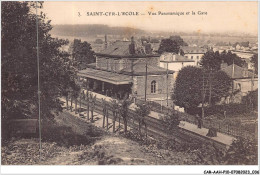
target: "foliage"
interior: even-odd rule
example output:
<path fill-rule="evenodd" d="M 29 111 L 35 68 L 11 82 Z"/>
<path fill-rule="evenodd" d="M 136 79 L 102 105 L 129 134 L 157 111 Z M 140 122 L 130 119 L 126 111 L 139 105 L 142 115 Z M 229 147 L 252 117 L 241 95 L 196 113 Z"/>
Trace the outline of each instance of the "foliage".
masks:
<path fill-rule="evenodd" d="M 220 70 L 221 60 L 220 55 L 218 51 L 216 52 L 215 52 L 212 50 L 208 51 L 202 56 L 200 63 L 201 66 L 207 70 Z"/>
<path fill-rule="evenodd" d="M 202 74 L 202 70 L 199 68 L 191 66 L 187 66 L 187 67 L 182 68 L 179 72 L 177 76 L 174 89 L 174 93 L 172 97 L 173 100 L 176 105 L 186 108 L 197 107 L 201 102 L 201 89 L 202 85 L 201 80 Z"/>
<path fill-rule="evenodd" d="M 230 51 L 226 52 L 226 50 L 224 50 L 220 55 L 222 61 L 223 59 L 223 62 L 228 64 L 228 66 L 234 63 L 235 64 L 241 67 L 245 66 L 246 62 L 243 60 L 238 56 Z"/>
<path fill-rule="evenodd" d="M 258 150 L 257 146 L 257 142 L 252 140 L 242 139 L 244 138 L 240 138 L 234 141 L 233 142 L 227 152 L 224 158 L 225 164 L 240 165 L 257 165 L 258 160 L 257 155 Z"/>
<path fill-rule="evenodd" d="M 180 125 L 180 118 L 179 114 L 175 111 L 172 111 L 170 114 L 166 115 L 163 117 L 163 121 L 167 127 L 166 130 L 171 131 L 176 131 L 176 128 L 177 130 L 179 123 Z"/>
<path fill-rule="evenodd" d="M 250 106 L 255 110 L 259 109 L 258 108 L 258 89 L 254 90 L 256 91 L 250 91 L 247 95 L 242 98 L 242 103 L 245 105 Z"/>
<path fill-rule="evenodd" d="M 184 38 L 182 38 L 178 35 L 172 35 L 174 36 L 170 36 L 170 39 L 177 42 L 180 46 L 188 46 L 188 44 L 182 39 Z"/>
<path fill-rule="evenodd" d="M 253 64 L 255 71 L 256 74 L 258 74 L 258 54 L 254 54 L 251 58 L 251 63 Z"/>
<path fill-rule="evenodd" d="M 172 100 L 173 98 L 175 104 L 186 109 L 196 108 L 202 101 L 203 77 L 203 70 L 200 68 L 195 67 L 191 66 L 187 66 L 187 67 L 182 68 L 179 72 L 176 79 L 174 90 L 174 95 L 173 93 Z M 218 71 L 212 75 L 212 72 L 211 75 L 212 88 L 211 95 L 211 100 L 213 104 L 219 101 L 220 101 L 221 97 L 225 97 L 228 95 L 230 87 L 231 87 L 231 79 L 227 76 L 225 72 L 221 71 Z M 204 86 L 206 87 L 207 84 L 209 84 L 209 72 L 204 72 Z M 205 96 L 205 102 L 209 102 L 209 90 L 207 90 Z"/>
<path fill-rule="evenodd" d="M 149 108 L 148 104 L 144 103 L 143 104 L 139 104 L 136 106 L 138 106 L 135 111 L 136 111 L 137 116 L 138 114 L 139 124 L 139 132 L 141 132 L 141 129 L 142 125 L 145 125 L 146 130 L 147 129 L 147 125 L 145 121 L 145 117 L 147 117 L 150 113 L 150 106 Z M 147 130 L 146 131 L 147 133 Z"/>
<path fill-rule="evenodd" d="M 129 105 L 131 104 L 131 100 L 130 102 L 127 98 L 123 98 L 125 99 L 121 100 L 119 105 L 120 107 L 119 111 L 120 115 L 123 119 L 124 125 L 124 131 L 126 134 L 127 130 L 127 125 L 128 115 Z"/>
<path fill-rule="evenodd" d="M 212 79 L 212 87 L 211 100 L 213 104 L 220 101 L 222 97 L 227 97 L 229 95 L 229 91 L 231 87 L 232 80 L 230 78 L 225 72 L 221 71 L 217 71 L 217 72 L 213 74 Z M 206 94 L 206 98 L 210 97 L 209 96 L 209 94 Z"/>
<path fill-rule="evenodd" d="M 72 48 L 72 57 L 74 61 L 74 64 L 79 70 L 84 69 L 85 69 L 87 64 L 93 63 L 95 62 L 94 51 L 92 51 L 92 49 L 91 45 L 87 42 L 86 41 L 82 42 L 81 41 L 80 39 L 74 39 L 74 41 L 70 47 Z"/>
<path fill-rule="evenodd" d="M 38 110 L 37 59 L 37 32 L 36 27 L 35 2 L 6 2 L 2 2 L 1 12 L 2 18 L 1 17 L 2 33 L 1 38 L 3 43 L 2 48 L 2 115 L 2 119 L 37 117 Z M 38 16 L 38 32 L 40 67 L 40 86 L 41 92 L 40 96 L 41 102 L 41 116 L 44 118 L 52 118 L 52 111 L 57 112 L 62 110 L 61 106 L 62 102 L 58 98 L 67 93 L 68 89 L 74 90 L 77 86 L 74 80 L 76 75 L 74 70 L 70 65 L 70 61 L 68 53 L 59 49 L 68 43 L 68 41 L 52 38 L 49 32 L 52 28 L 44 13 L 40 13 Z M 43 3 L 39 3 L 40 9 Z"/>
<path fill-rule="evenodd" d="M 235 54 L 234 54 L 230 51 L 226 52 L 225 49 L 221 54 L 217 51 L 215 52 L 212 50 L 210 50 L 204 54 L 202 58 L 200 63 L 202 66 L 204 68 L 208 70 L 220 70 L 222 61 L 223 63 L 228 63 L 228 66 L 234 63 L 235 64 L 241 67 L 245 66 L 246 62 L 240 58 L 240 57 Z"/>
<path fill-rule="evenodd" d="M 176 41 L 174 41 L 170 39 L 162 39 L 162 40 L 159 47 L 158 52 L 158 53 L 162 54 L 160 53 L 167 52 L 173 52 L 177 54 L 179 53 L 180 48 L 180 44 Z"/>

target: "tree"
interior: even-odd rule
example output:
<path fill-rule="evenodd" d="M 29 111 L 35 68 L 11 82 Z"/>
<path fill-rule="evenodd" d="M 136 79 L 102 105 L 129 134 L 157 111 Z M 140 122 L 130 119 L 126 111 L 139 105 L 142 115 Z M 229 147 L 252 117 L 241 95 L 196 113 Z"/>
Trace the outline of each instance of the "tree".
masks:
<path fill-rule="evenodd" d="M 124 98 L 120 103 L 120 114 L 123 119 L 124 127 L 124 132 L 127 133 L 127 127 L 128 113 L 129 108 L 128 110 L 128 108 L 131 102 L 126 98 Z"/>
<path fill-rule="evenodd" d="M 211 96 L 211 102 L 214 104 L 220 101 L 222 97 L 226 97 L 230 95 L 230 91 L 229 91 L 232 85 L 232 81 L 228 75 L 224 72 L 222 71 L 218 71 L 214 73 L 213 72 L 212 79 L 212 84 L 211 89 L 212 87 Z M 210 93 L 207 93 L 206 96 L 206 98 L 209 98 Z"/>
<path fill-rule="evenodd" d="M 208 71 L 204 71 L 204 75 L 203 74 L 203 70 L 200 68 L 195 67 L 191 66 L 188 66 L 181 69 L 178 74 L 176 80 L 174 89 L 174 93 L 172 97 L 173 100 L 176 105 L 183 107 L 186 109 L 192 108 L 196 108 L 202 101 L 203 79 L 204 76 L 204 88 L 206 89 L 205 97 L 205 101 L 203 102 L 209 102 L 209 97 L 211 93 L 211 100 L 213 104 L 221 100 L 222 97 L 226 97 L 229 93 L 229 91 L 231 87 L 231 80 L 227 75 L 226 73 L 222 71 L 218 71 L 214 73 L 211 73 L 211 79 Z M 208 86 L 208 85 L 211 80 L 212 85 L 211 86 L 211 92 L 210 90 L 210 86 Z"/>
<path fill-rule="evenodd" d="M 170 39 L 162 39 L 162 40 L 159 47 L 158 52 L 158 53 L 162 54 L 160 53 L 167 52 L 173 52 L 177 54 L 179 53 L 180 48 L 180 44 L 176 41 L 174 41 Z"/>
<path fill-rule="evenodd" d="M 93 53 L 91 45 L 87 42 L 86 41 L 82 42 L 81 41 L 80 39 L 74 39 L 74 41 L 70 47 L 71 47 L 72 53 L 72 57 L 74 61 L 74 65 L 80 70 L 85 69 L 87 64 L 93 63 L 95 62 L 94 51 Z"/>
<path fill-rule="evenodd" d="M 163 121 L 166 126 L 165 130 L 170 132 L 168 133 L 172 133 L 172 131 L 177 131 L 178 127 L 178 126 L 180 123 L 180 118 L 179 114 L 175 111 L 171 111 L 170 114 L 168 114 L 163 117 Z"/>
<path fill-rule="evenodd" d="M 177 76 L 174 89 L 174 93 L 172 97 L 174 101 L 175 104 L 179 106 L 184 107 L 185 109 L 197 107 L 201 102 L 201 94 L 202 84 L 201 80 L 202 74 L 202 70 L 199 68 L 191 66 L 187 66 L 187 67 L 182 68 L 179 72 Z"/>
<path fill-rule="evenodd" d="M 138 107 L 136 109 L 136 114 L 138 115 L 139 123 L 139 132 L 141 136 L 141 128 L 143 124 L 145 127 L 145 132 L 147 137 L 147 125 L 145 121 L 145 117 L 147 117 L 150 113 L 150 109 L 148 105 L 144 103 L 145 104 L 141 104 L 137 105 Z"/>
<path fill-rule="evenodd" d="M 230 51 L 226 52 L 226 50 L 225 49 L 220 55 L 221 59 L 223 62 L 229 64 L 227 65 L 232 65 L 233 63 L 241 67 L 245 66 L 246 62 L 240 58 L 240 57 L 235 54 L 234 54 Z"/>
<path fill-rule="evenodd" d="M 257 141 L 240 138 L 236 139 L 238 140 L 234 140 L 229 149 L 228 149 L 224 158 L 225 164 L 234 165 L 257 165 L 257 153 L 258 149 L 257 145 Z"/>
<path fill-rule="evenodd" d="M 178 35 L 173 35 L 175 36 L 170 36 L 170 39 L 177 42 L 180 46 L 188 46 L 188 44 Z"/>
<path fill-rule="evenodd" d="M 204 69 L 208 70 L 212 70 L 215 71 L 220 70 L 221 63 L 221 59 L 220 55 L 218 51 L 216 52 L 215 52 L 212 50 L 208 51 L 202 56 L 201 62 L 200 60 L 200 64 Z"/>
<path fill-rule="evenodd" d="M 258 54 L 254 54 L 251 58 L 251 63 L 253 64 L 255 71 L 256 74 L 258 74 Z"/>
<path fill-rule="evenodd" d="M 36 20 L 38 16 L 38 34 L 40 66 L 40 83 L 41 117 L 50 119 L 54 117 L 53 112 L 58 112 L 62 110 L 60 98 L 70 89 L 74 90 L 77 86 L 75 82 L 76 73 L 74 69 L 70 66 L 71 64 L 68 53 L 59 49 L 68 43 L 68 41 L 52 38 L 49 32 L 52 28 L 44 13 L 42 13 L 37 16 L 34 14 L 36 5 L 35 2 L 10 2 L 6 1 L 1 3 L 1 17 L 2 33 L 1 37 L 2 43 L 2 69 L 2 119 L 21 118 L 30 118 L 38 116 L 38 87 L 37 83 L 38 79 L 37 74 L 37 39 Z M 42 2 L 37 4 L 42 8 Z"/>

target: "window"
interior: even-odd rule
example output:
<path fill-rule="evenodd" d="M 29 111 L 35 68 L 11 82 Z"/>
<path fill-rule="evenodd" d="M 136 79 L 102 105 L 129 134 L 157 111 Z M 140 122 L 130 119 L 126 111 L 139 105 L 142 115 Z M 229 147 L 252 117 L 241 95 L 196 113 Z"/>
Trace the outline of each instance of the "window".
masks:
<path fill-rule="evenodd" d="M 152 81 L 151 84 L 151 93 L 156 93 L 156 81 Z"/>
<path fill-rule="evenodd" d="M 197 56 L 197 59 L 199 59 L 199 56 Z"/>
<path fill-rule="evenodd" d="M 191 56 L 191 59 L 193 59 L 193 56 Z"/>

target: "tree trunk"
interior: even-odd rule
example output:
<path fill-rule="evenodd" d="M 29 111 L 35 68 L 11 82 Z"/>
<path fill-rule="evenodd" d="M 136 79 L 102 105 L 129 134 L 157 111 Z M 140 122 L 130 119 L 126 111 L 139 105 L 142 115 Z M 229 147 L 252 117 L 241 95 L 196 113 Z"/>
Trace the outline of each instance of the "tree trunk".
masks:
<path fill-rule="evenodd" d="M 106 115 L 104 111 L 103 112 L 103 125 L 102 126 L 104 129 L 105 125 L 105 116 L 106 118 L 105 114 Z"/>
<path fill-rule="evenodd" d="M 113 112 L 113 134 L 115 131 L 115 126 L 116 114 L 117 113 Z"/>
<path fill-rule="evenodd" d="M 93 112 L 94 110 L 92 106 L 91 111 L 91 120 L 93 123 L 93 117 L 94 119 Z"/>
<path fill-rule="evenodd" d="M 109 125 L 108 121 L 109 113 L 107 109 L 106 114 L 106 123 L 107 123 L 106 128 L 108 131 L 108 125 Z"/>
<path fill-rule="evenodd" d="M 72 113 L 73 106 L 72 108 L 73 102 L 73 97 L 71 97 L 71 104 L 70 109 L 71 107 L 71 111 Z"/>
<path fill-rule="evenodd" d="M 67 95 L 66 97 L 66 106 L 67 110 L 69 110 L 69 106 L 68 103 L 69 99 Z"/>
<path fill-rule="evenodd" d="M 77 98 L 75 98 L 75 114 L 77 114 Z"/>
<path fill-rule="evenodd" d="M 139 130 L 139 135 L 141 135 L 141 120 L 139 118 L 139 127 L 138 132 Z"/>
<path fill-rule="evenodd" d="M 120 120 L 121 120 L 121 116 L 119 114 L 119 129 L 118 129 L 120 133 L 121 124 L 120 126 L 121 123 Z"/>
<path fill-rule="evenodd" d="M 79 104 L 80 102 L 80 109 L 81 111 L 82 101 L 82 95 L 80 95 Z"/>
<path fill-rule="evenodd" d="M 87 98 L 87 118 L 89 121 L 89 100 Z"/>
<path fill-rule="evenodd" d="M 124 119 L 124 129 L 125 135 L 127 132 L 127 121 L 125 117 Z"/>
<path fill-rule="evenodd" d="M 146 123 L 144 123 L 145 127 L 145 136 L 147 140 L 147 127 Z"/>

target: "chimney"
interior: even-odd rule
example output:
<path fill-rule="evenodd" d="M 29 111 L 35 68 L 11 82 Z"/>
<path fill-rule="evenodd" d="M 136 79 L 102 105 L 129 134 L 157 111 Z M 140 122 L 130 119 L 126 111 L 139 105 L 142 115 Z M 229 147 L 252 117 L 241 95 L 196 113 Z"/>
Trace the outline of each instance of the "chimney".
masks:
<path fill-rule="evenodd" d="M 107 35 L 105 35 L 105 46 L 104 46 L 106 50 L 107 46 Z"/>
<path fill-rule="evenodd" d="M 129 52 L 131 55 L 135 54 L 135 45 L 134 38 L 132 35 L 131 40 L 131 44 L 129 46 Z"/>

